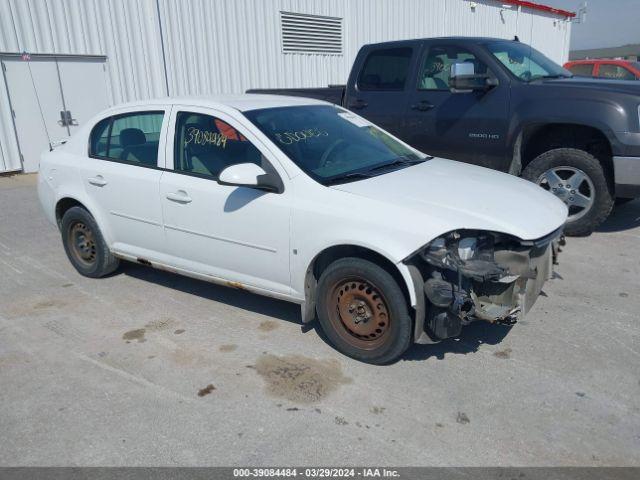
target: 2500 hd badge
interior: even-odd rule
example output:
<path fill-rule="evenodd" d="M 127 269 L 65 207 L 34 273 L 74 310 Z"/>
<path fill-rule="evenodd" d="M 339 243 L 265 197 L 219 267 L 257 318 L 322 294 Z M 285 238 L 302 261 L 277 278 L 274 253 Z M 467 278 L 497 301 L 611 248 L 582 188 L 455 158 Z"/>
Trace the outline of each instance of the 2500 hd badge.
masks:
<path fill-rule="evenodd" d="M 342 353 L 362 361 L 379 364 L 397 361 L 414 342 L 429 343 L 458 335 L 464 325 L 476 321 L 512 324 L 530 309 L 552 271 L 557 242 L 567 217 L 567 208 L 561 200 L 530 182 L 485 168 L 431 157 L 413 148 L 368 121 L 336 105 L 312 99 L 262 95 L 211 98 L 161 99 L 115 107 L 97 116 L 63 146 L 42 156 L 38 189 L 40 200 L 48 219 L 59 227 L 67 256 L 78 272 L 89 277 L 102 277 L 116 270 L 123 259 L 301 304 L 302 322 L 317 319 L 329 340 Z M 312 132 L 295 138 L 299 141 L 282 141 L 282 132 Z M 215 141 L 190 141 L 196 129 Z"/>

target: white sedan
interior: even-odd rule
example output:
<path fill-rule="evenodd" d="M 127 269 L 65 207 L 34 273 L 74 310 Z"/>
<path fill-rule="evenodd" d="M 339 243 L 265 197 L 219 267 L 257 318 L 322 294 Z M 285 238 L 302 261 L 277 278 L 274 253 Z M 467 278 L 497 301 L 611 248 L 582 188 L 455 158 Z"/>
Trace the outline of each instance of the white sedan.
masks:
<path fill-rule="evenodd" d="M 397 360 L 413 342 L 430 343 L 458 335 L 462 326 L 476 320 L 512 324 L 530 308 L 551 273 L 555 246 L 568 214 L 562 201 L 531 183 L 503 173 L 425 155 L 362 118 L 335 105 L 309 99 L 262 95 L 161 99 L 118 106 L 101 113 L 61 147 L 42 155 L 38 195 L 48 218 L 59 227 L 68 258 L 81 275 L 100 278 L 114 271 L 123 259 L 301 304 L 302 322 L 318 319 L 329 340 L 345 355 L 379 365 Z"/>

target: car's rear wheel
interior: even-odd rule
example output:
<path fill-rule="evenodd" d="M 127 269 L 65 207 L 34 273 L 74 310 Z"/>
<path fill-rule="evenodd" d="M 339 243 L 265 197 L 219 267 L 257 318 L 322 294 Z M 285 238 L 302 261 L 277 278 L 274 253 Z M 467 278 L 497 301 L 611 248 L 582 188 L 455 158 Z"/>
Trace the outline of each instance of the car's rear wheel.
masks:
<path fill-rule="evenodd" d="M 581 150 L 569 148 L 561 148 L 548 151 L 535 158 L 524 170 L 522 176 L 554 194 L 566 204 L 569 210 L 569 214 L 565 229 L 565 233 L 569 235 L 587 235 L 593 232 L 608 216 L 614 204 L 614 199 L 602 165 L 593 155 Z"/>
<path fill-rule="evenodd" d="M 87 210 L 81 207 L 72 207 L 63 214 L 61 225 L 61 231 L 64 248 L 69 260 L 79 273 L 87 277 L 98 278 L 113 272 L 119 266 L 119 261 L 109 250 L 95 220 Z"/>
<path fill-rule="evenodd" d="M 323 272 L 318 283 L 318 297 L 317 311 L 319 320 L 323 330 L 332 344 L 344 354 L 361 361 L 376 364 L 385 364 L 397 360 L 411 345 L 412 323 L 405 297 L 397 282 L 386 270 L 371 262 L 360 258 L 344 258 L 331 263 Z"/>

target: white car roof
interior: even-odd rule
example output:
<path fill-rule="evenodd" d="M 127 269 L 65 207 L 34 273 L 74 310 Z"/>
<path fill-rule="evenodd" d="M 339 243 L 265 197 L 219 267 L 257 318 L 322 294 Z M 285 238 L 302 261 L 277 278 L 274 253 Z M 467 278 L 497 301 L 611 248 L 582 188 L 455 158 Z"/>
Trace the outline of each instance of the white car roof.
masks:
<path fill-rule="evenodd" d="M 242 112 L 259 109 L 291 106 L 312 105 L 332 105 L 327 102 L 310 98 L 289 96 L 258 94 L 231 94 L 227 95 L 193 96 L 159 98 L 141 101 L 131 102 L 117 105 L 113 107 L 115 109 L 135 107 L 147 107 L 157 105 L 186 105 L 215 108 L 226 107 L 235 109 Z"/>

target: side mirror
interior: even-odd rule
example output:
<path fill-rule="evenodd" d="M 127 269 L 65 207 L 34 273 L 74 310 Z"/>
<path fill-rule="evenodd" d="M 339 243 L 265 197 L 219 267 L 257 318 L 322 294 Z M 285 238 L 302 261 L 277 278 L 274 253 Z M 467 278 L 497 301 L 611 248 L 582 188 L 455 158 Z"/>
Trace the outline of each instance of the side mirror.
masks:
<path fill-rule="evenodd" d="M 451 65 L 449 84 L 450 89 L 454 93 L 464 93 L 474 91 L 485 91 L 497 85 L 497 81 L 487 74 L 476 74 L 474 64 L 467 62 L 455 63 Z"/>
<path fill-rule="evenodd" d="M 269 174 L 261 167 L 253 163 L 242 163 L 229 166 L 221 171 L 218 178 L 218 183 L 222 185 L 235 186 L 240 186 L 280 193 L 279 178 L 274 180 L 274 174 Z"/>

